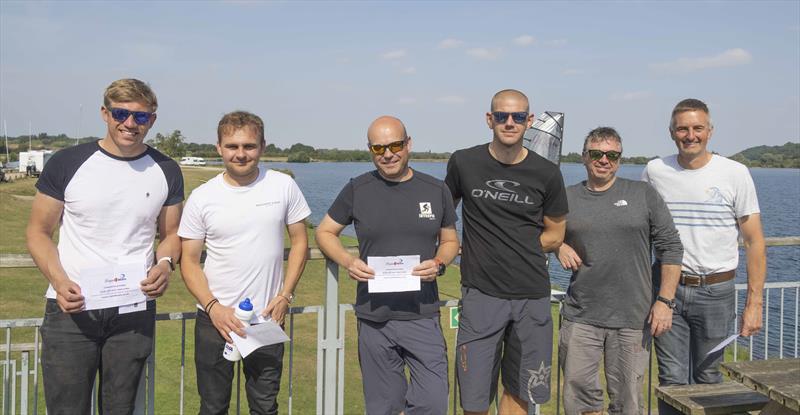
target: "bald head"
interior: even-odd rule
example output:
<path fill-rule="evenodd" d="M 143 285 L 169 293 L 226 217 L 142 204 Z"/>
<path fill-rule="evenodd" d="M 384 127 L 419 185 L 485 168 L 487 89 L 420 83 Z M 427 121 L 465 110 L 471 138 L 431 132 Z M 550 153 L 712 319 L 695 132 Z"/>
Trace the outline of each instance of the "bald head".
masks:
<path fill-rule="evenodd" d="M 491 103 L 491 107 L 490 112 L 495 111 L 499 102 L 505 100 L 509 100 L 524 101 L 525 107 L 525 111 L 528 112 L 530 111 L 529 105 L 529 101 L 526 95 L 518 90 L 510 89 L 506 89 L 498 92 L 493 96 Z"/>
<path fill-rule="evenodd" d="M 376 142 L 374 140 L 388 139 L 391 141 L 396 141 L 403 140 L 408 136 L 404 125 L 398 118 L 390 116 L 381 116 L 371 123 L 367 133 L 367 137 L 370 143 Z"/>

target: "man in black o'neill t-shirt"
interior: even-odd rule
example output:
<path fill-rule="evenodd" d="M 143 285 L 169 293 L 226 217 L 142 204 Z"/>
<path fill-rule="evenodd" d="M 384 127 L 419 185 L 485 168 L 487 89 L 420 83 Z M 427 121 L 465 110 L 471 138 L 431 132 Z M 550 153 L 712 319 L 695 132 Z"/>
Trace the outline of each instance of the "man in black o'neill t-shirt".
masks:
<path fill-rule="evenodd" d="M 496 391 L 498 374 L 502 367 L 503 392 L 498 413 L 526 415 L 529 403 L 543 403 L 550 399 L 550 380 L 553 331 L 549 305 L 550 285 L 546 265 L 546 253 L 554 250 L 564 241 L 565 217 L 568 211 L 563 179 L 556 165 L 522 146 L 523 133 L 533 124 L 527 97 L 517 90 L 503 90 L 493 96 L 490 112 L 486 114 L 488 126 L 493 132 L 492 142 L 455 152 L 449 160 L 445 181 L 453 195 L 456 204 L 463 199 L 462 299 L 456 361 L 462 408 L 465 413 L 486 413 Z"/>
<path fill-rule="evenodd" d="M 335 200 L 317 229 L 316 240 L 324 253 L 347 270 L 350 276 L 358 282 L 355 310 L 358 321 L 359 362 L 361 367 L 366 410 L 367 414 L 446 414 L 448 405 L 448 370 L 445 341 L 441 332 L 436 278 L 444 274 L 445 267 L 457 255 L 459 246 L 455 225 L 456 217 L 451 194 L 443 182 L 423 173 L 411 169 L 408 165 L 411 141 L 402 122 L 396 118 L 384 116 L 374 121 L 368 131 L 368 144 L 376 169 L 350 180 Z M 396 264 L 409 260 L 408 256 L 417 256 L 419 262 L 412 272 L 421 279 L 419 291 L 370 292 L 368 281 L 375 279 L 375 271 L 367 264 L 371 261 Z M 359 246 L 360 258 L 352 257 L 343 247 L 338 236 L 349 223 L 354 224 Z M 410 383 L 406 381 L 405 368 L 410 372 Z"/>

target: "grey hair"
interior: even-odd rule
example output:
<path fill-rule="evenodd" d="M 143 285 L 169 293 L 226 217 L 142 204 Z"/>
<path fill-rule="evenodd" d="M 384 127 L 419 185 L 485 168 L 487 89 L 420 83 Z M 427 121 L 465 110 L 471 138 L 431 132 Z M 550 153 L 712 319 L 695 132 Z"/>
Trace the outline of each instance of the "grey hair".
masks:
<path fill-rule="evenodd" d="M 585 139 L 583 147 L 583 152 L 586 152 L 589 142 L 615 141 L 620 144 L 620 148 L 622 148 L 622 138 L 614 128 L 610 127 L 597 127 L 589 132 Z"/>
<path fill-rule="evenodd" d="M 713 124 L 708 106 L 701 100 L 692 98 L 688 98 L 681 101 L 675 106 L 671 114 L 669 130 L 674 133 L 675 125 L 675 118 L 679 113 L 694 111 L 703 111 L 708 117 L 709 128 L 713 130 Z"/>

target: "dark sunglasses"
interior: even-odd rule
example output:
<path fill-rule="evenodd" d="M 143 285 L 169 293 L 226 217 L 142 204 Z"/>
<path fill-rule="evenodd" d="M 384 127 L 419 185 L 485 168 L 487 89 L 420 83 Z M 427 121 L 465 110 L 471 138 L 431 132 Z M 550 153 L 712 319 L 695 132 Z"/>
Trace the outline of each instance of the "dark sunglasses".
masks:
<path fill-rule="evenodd" d="M 622 153 L 617 151 L 611 151 L 591 150 L 587 150 L 583 153 L 588 154 L 590 159 L 596 161 L 601 159 L 604 155 L 609 161 L 614 162 L 618 161 L 620 158 Z"/>
<path fill-rule="evenodd" d="M 377 144 L 368 144 L 369 151 L 374 155 L 383 156 L 387 148 L 393 153 L 397 153 L 403 150 L 407 139 L 402 140 L 393 142 L 385 145 Z"/>
<path fill-rule="evenodd" d="M 120 108 L 113 108 L 106 108 L 110 112 L 113 119 L 121 123 L 126 121 L 129 116 L 133 115 L 134 122 L 139 125 L 144 125 L 148 123 L 151 119 L 154 113 L 150 112 L 138 111 L 131 111 L 126 109 Z"/>
<path fill-rule="evenodd" d="M 526 123 L 529 115 L 528 112 L 492 112 L 492 115 L 496 123 L 505 123 L 510 115 L 514 123 L 518 124 L 522 124 Z"/>

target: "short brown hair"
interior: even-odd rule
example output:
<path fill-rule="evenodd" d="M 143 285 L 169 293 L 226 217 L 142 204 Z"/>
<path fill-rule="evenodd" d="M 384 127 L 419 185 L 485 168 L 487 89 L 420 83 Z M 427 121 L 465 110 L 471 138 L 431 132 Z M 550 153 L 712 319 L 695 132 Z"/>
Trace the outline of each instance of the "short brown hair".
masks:
<path fill-rule="evenodd" d="M 217 131 L 218 139 L 218 143 L 221 143 L 222 136 L 231 134 L 237 131 L 248 127 L 253 129 L 260 139 L 262 145 L 265 145 L 264 126 L 262 119 L 256 115 L 246 111 L 235 111 L 224 115 L 219 122 Z"/>
<path fill-rule="evenodd" d="M 713 124 L 711 120 L 710 112 L 708 106 L 702 101 L 697 99 L 689 98 L 681 101 L 675 106 L 672 112 L 670 122 L 670 131 L 674 130 L 675 123 L 675 119 L 676 115 L 684 112 L 697 111 L 701 111 L 708 115 L 709 121 L 709 127 L 713 129 Z"/>
<path fill-rule="evenodd" d="M 622 149 L 622 138 L 614 128 L 610 127 L 597 127 L 589 132 L 585 139 L 583 147 L 583 152 L 586 152 L 589 142 L 615 141 L 620 144 L 620 149 Z"/>
<path fill-rule="evenodd" d="M 106 89 L 104 95 L 104 107 L 109 108 L 112 102 L 124 103 L 133 102 L 138 102 L 143 103 L 150 107 L 151 111 L 156 112 L 158 105 L 156 96 L 148 84 L 137 79 L 129 78 L 113 81 Z"/>

